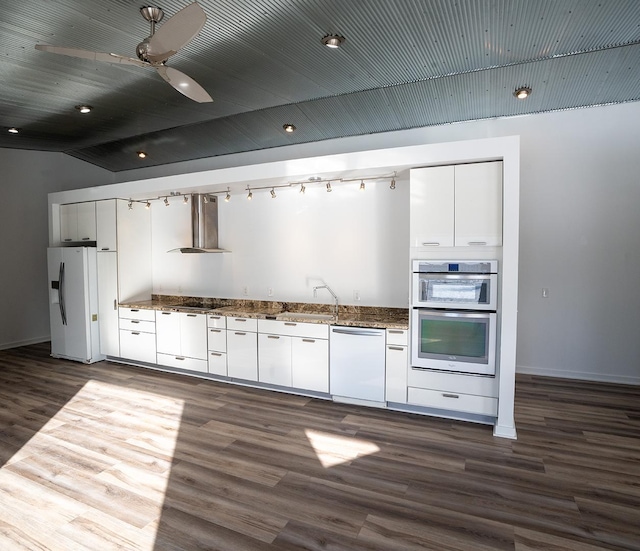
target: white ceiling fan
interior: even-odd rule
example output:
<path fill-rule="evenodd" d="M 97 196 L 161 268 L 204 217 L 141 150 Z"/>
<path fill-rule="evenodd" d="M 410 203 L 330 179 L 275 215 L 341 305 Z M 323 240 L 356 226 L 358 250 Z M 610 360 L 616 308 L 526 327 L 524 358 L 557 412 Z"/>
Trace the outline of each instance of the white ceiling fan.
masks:
<path fill-rule="evenodd" d="M 213 100 L 206 90 L 190 77 L 178 70 L 165 65 L 167 60 L 190 42 L 201 30 L 207 19 L 205 12 L 197 2 L 193 2 L 168 19 L 156 32 L 155 25 L 162 20 L 164 13 L 162 9 L 155 7 L 142 7 L 140 11 L 145 20 L 149 21 L 151 26 L 150 36 L 143 40 L 137 47 L 136 51 L 138 59 L 114 54 L 48 45 L 37 44 L 35 48 L 39 50 L 68 56 L 112 63 L 155 68 L 160 76 L 175 89 L 187 97 L 199 103 L 212 102 Z"/>

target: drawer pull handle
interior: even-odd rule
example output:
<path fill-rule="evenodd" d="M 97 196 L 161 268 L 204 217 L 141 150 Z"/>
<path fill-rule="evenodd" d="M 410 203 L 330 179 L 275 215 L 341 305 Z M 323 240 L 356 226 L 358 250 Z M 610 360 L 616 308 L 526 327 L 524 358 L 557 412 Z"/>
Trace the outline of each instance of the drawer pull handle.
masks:
<path fill-rule="evenodd" d="M 448 393 L 442 393 L 442 396 L 446 398 L 451 398 L 458 399 L 460 395 Z"/>
<path fill-rule="evenodd" d="M 215 333 L 221 333 L 221 330 L 219 329 L 210 329 L 210 332 Z"/>
<path fill-rule="evenodd" d="M 134 324 L 138 324 L 141 322 L 137 320 L 131 320 L 131 323 Z"/>
<path fill-rule="evenodd" d="M 185 357 L 180 357 L 176 356 L 175 359 L 180 361 L 184 361 L 185 359 Z"/>
<path fill-rule="evenodd" d="M 84 241 L 89 241 L 90 239 L 90 237 L 82 237 L 81 240 Z"/>
<path fill-rule="evenodd" d="M 404 347 L 396 346 L 389 346 L 387 347 L 389 350 L 400 351 L 404 351 L 405 348 Z"/>
<path fill-rule="evenodd" d="M 109 251 L 109 247 L 103 247 L 102 249 L 101 247 L 101 251 Z"/>
<path fill-rule="evenodd" d="M 235 321 L 240 322 L 245 322 L 248 320 L 244 318 L 235 318 Z"/>
<path fill-rule="evenodd" d="M 132 335 L 136 335 L 136 336 L 140 335 L 140 332 L 132 332 Z"/>
<path fill-rule="evenodd" d="M 221 357 L 222 355 L 222 353 L 212 352 L 211 351 L 210 355 L 213 356 Z"/>
<path fill-rule="evenodd" d="M 484 241 L 470 241 L 469 240 L 468 245 L 473 246 L 486 246 L 488 242 Z"/>
<path fill-rule="evenodd" d="M 423 242 L 422 245 L 425 246 L 438 246 L 441 244 L 438 242 Z"/>
<path fill-rule="evenodd" d="M 69 238 L 65 238 L 64 241 L 66 242 L 70 242 L 73 240 Z"/>
<path fill-rule="evenodd" d="M 246 333 L 244 332 L 235 332 L 236 335 L 242 336 L 246 336 Z"/>
<path fill-rule="evenodd" d="M 297 326 L 297 323 L 293 322 L 285 322 L 284 325 L 287 326 Z"/>
<path fill-rule="evenodd" d="M 270 339 L 278 339 L 281 337 L 273 335 L 268 335 L 267 338 Z"/>
<path fill-rule="evenodd" d="M 195 317 L 198 315 L 196 314 L 187 314 L 187 317 Z"/>
<path fill-rule="evenodd" d="M 387 331 L 391 334 L 404 334 L 404 331 L 402 330 L 398 330 L 390 329 Z"/>
<path fill-rule="evenodd" d="M 315 339 L 302 339 L 302 342 L 310 343 L 314 343 L 316 342 Z"/>
<path fill-rule="evenodd" d="M 209 320 L 210 319 L 218 320 L 221 319 L 221 316 L 209 316 Z"/>
<path fill-rule="evenodd" d="M 161 312 L 162 315 L 171 315 L 171 312 Z"/>
<path fill-rule="evenodd" d="M 139 309 L 132 309 L 129 311 L 134 312 L 139 312 Z"/>

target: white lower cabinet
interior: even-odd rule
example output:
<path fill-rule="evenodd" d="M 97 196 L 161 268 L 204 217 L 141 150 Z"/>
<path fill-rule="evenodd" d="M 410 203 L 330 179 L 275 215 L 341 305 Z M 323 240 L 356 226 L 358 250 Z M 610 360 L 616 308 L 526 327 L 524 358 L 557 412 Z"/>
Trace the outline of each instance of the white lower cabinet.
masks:
<path fill-rule="evenodd" d="M 156 318 L 157 346 L 157 364 L 165 366 L 201 372 L 208 372 L 207 320 L 205 315 L 183 312 L 158 311 Z"/>
<path fill-rule="evenodd" d="M 482 396 L 465 394 L 449 391 L 444 391 L 408 387 L 408 402 L 412 404 L 427 407 L 452 411 L 456 411 L 494 417 L 497 416 L 497 398 Z"/>
<path fill-rule="evenodd" d="M 227 365 L 227 344 L 226 317 L 218 315 L 207 315 L 208 347 L 208 373 L 227 377 L 228 374 Z"/>
<path fill-rule="evenodd" d="M 274 320 L 258 320 L 258 351 L 259 381 L 272 384 L 300 389 L 326 393 L 329 391 L 329 368 L 328 325 L 324 324 L 303 323 Z"/>
<path fill-rule="evenodd" d="M 208 359 L 199 359 L 168 354 L 158 353 L 157 356 L 157 363 L 164 366 L 205 373 L 208 372 Z"/>
<path fill-rule="evenodd" d="M 498 387 L 497 380 L 493 377 L 474 376 L 455 373 L 448 373 L 410 368 L 408 372 L 408 389 L 407 402 L 413 405 L 494 417 L 497 416 L 498 394 Z"/>
<path fill-rule="evenodd" d="M 385 385 L 385 400 L 388 402 L 400 403 L 404 404 L 407 403 L 407 382 L 408 360 L 408 331 L 397 329 L 387 329 L 386 340 L 386 362 Z"/>
<path fill-rule="evenodd" d="M 329 348 L 327 339 L 296 337 L 292 337 L 292 387 L 297 388 L 325 393 L 329 393 Z"/>
<path fill-rule="evenodd" d="M 227 372 L 229 377 L 253 381 L 258 381 L 257 333 L 248 329 L 255 327 L 254 320 L 249 319 L 245 322 L 237 321 L 243 318 L 229 318 L 227 321 Z"/>
<path fill-rule="evenodd" d="M 156 348 L 155 313 L 153 310 L 148 310 L 125 308 L 119 308 L 120 339 L 120 357 L 136 361 L 156 364 Z"/>
<path fill-rule="evenodd" d="M 292 364 L 291 337 L 281 335 L 277 335 L 258 333 L 258 378 L 259 382 L 289 387 L 292 387 Z"/>

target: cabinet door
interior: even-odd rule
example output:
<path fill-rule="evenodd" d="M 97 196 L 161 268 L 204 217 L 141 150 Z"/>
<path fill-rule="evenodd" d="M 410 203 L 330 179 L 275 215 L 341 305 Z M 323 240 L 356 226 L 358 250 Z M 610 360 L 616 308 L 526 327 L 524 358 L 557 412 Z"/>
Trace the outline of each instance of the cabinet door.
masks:
<path fill-rule="evenodd" d="M 208 357 L 208 373 L 217 375 L 227 376 L 227 354 L 223 352 L 210 351 Z"/>
<path fill-rule="evenodd" d="M 257 333 L 241 331 L 227 331 L 227 352 L 228 376 L 236 378 L 254 381 L 258 381 L 257 356 Z"/>
<path fill-rule="evenodd" d="M 296 388 L 326 393 L 329 393 L 329 357 L 328 340 L 299 337 L 294 337 L 292 340 L 292 386 Z"/>
<path fill-rule="evenodd" d="M 408 347 L 388 344 L 386 348 L 386 363 L 385 400 L 389 402 L 402 403 L 407 403 L 407 383 L 408 361 Z"/>
<path fill-rule="evenodd" d="M 290 387 L 292 383 L 291 348 L 291 337 L 285 336 L 259 333 L 258 338 L 258 379 L 260 382 Z"/>
<path fill-rule="evenodd" d="M 133 209 L 129 211 L 127 201 L 117 200 L 117 243 L 119 279 L 119 302 L 126 302 L 147 300 L 151 298 L 152 283 L 151 262 L 151 211 L 136 203 Z"/>
<path fill-rule="evenodd" d="M 155 364 L 157 360 L 156 353 L 156 335 L 152 333 L 148 333 L 125 330 L 120 330 L 120 355 L 122 358 Z"/>
<path fill-rule="evenodd" d="M 181 355 L 186 357 L 207 360 L 207 320 L 205 314 L 181 313 L 180 318 Z"/>
<path fill-rule="evenodd" d="M 77 241 L 96 241 L 96 217 L 95 202 L 77 203 Z"/>
<path fill-rule="evenodd" d="M 171 312 L 157 311 L 156 317 L 157 352 L 172 355 L 181 355 L 180 332 L 180 313 L 176 312 Z"/>
<path fill-rule="evenodd" d="M 226 339 L 226 331 L 227 330 L 213 327 L 208 327 L 208 350 L 213 351 L 222 352 L 226 352 L 227 348 Z"/>
<path fill-rule="evenodd" d="M 411 170 L 410 181 L 410 239 L 412 247 L 445 247 L 454 245 L 454 166 L 449 166 L 416 169 Z"/>
<path fill-rule="evenodd" d="M 98 290 L 98 315 L 100 335 L 100 353 L 108 356 L 120 356 L 119 333 L 119 318 L 117 298 L 117 257 L 115 252 L 102 252 L 97 254 Z"/>
<path fill-rule="evenodd" d="M 70 242 L 77 241 L 77 204 L 64 204 L 60 206 L 60 224 L 61 242 Z"/>
<path fill-rule="evenodd" d="M 502 246 L 502 161 L 490 162 L 455 166 L 455 246 Z"/>
<path fill-rule="evenodd" d="M 116 202 L 114 198 L 110 200 L 100 201 L 96 202 L 96 238 L 98 251 L 116 251 Z"/>

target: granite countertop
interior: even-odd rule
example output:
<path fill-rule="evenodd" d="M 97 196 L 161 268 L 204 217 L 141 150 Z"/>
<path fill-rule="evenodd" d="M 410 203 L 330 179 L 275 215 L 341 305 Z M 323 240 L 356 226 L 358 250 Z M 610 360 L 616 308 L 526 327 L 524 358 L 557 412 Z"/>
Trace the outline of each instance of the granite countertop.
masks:
<path fill-rule="evenodd" d="M 189 312 L 259 319 L 271 319 L 304 323 L 320 323 L 336 325 L 378 328 L 408 329 L 409 310 L 405 308 L 396 308 L 353 306 L 340 306 L 337 322 L 332 314 L 332 306 L 324 304 L 293 303 L 193 297 L 183 297 L 160 295 L 154 295 L 151 300 L 119 303 L 121 307 L 166 311 Z"/>

